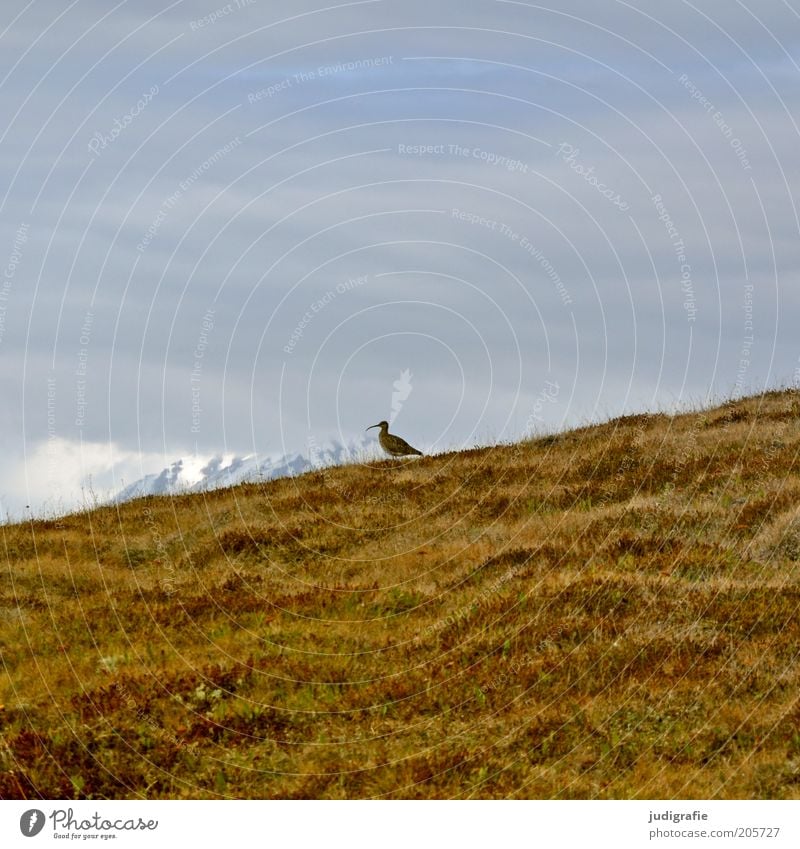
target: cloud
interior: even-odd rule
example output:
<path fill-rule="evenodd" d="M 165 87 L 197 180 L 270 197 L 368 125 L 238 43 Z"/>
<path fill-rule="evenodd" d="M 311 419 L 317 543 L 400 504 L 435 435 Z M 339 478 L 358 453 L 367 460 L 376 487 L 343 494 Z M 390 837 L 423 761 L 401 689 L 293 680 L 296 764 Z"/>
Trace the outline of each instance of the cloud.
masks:
<path fill-rule="evenodd" d="M 106 499 L 123 485 L 138 479 L 151 469 L 165 464 L 163 456 L 125 449 L 114 443 L 79 442 L 56 436 L 47 441 L 35 443 L 26 457 L 16 462 L 7 463 L 3 471 L 4 489 L 0 496 L 3 512 L 22 517 L 28 505 L 35 516 L 57 515 Z M 198 470 L 204 461 L 198 459 Z"/>
<path fill-rule="evenodd" d="M 10 74 L 0 87 L 4 126 L 0 162 L 10 178 L 0 215 L 0 276 L 14 253 L 14 234 L 23 221 L 31 229 L 4 298 L 2 426 L 13 471 L 8 488 L 27 503 L 52 500 L 48 449 L 65 453 L 55 490 L 70 504 L 89 474 L 109 487 L 123 476 L 157 470 L 180 456 L 300 450 L 314 437 L 349 436 L 391 413 L 392 383 L 404 369 L 414 374 L 414 389 L 401 410 L 404 429 L 430 444 L 463 444 L 482 432 L 518 436 L 547 379 L 560 381 L 558 402 L 547 405 L 548 426 L 730 390 L 739 379 L 746 286 L 752 284 L 754 334 L 747 378 L 768 385 L 792 378 L 797 358 L 792 330 L 798 306 L 798 214 L 791 189 L 800 175 L 797 69 L 800 17 L 786 4 L 570 2 L 551 10 L 520 3 L 363 3 L 322 10 L 304 1 L 282 22 L 272 6 L 258 0 L 200 24 L 194 7 L 84 2 L 80 18 L 51 1 L 23 13 L 1 40 Z M 363 276 L 367 283 L 327 299 L 337 286 Z M 54 420 L 48 419 L 48 380 L 56 386 Z"/>

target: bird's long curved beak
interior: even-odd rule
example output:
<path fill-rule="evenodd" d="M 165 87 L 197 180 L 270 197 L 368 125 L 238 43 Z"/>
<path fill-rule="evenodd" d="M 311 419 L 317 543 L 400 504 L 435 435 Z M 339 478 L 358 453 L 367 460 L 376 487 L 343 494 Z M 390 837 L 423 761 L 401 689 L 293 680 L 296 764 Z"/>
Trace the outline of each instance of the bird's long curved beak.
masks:
<path fill-rule="evenodd" d="M 378 424 L 370 426 L 365 430 L 373 429 L 372 428 L 380 427 L 380 425 Z"/>

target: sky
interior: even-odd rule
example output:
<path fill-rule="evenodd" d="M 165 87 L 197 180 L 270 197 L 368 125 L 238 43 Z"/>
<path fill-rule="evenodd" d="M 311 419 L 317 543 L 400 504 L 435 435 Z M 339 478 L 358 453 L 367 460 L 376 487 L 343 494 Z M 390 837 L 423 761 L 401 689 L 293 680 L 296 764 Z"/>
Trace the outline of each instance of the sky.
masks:
<path fill-rule="evenodd" d="M 57 514 L 183 458 L 238 454 L 278 455 L 332 439 L 349 440 L 383 418 L 414 445 L 431 452 L 525 438 L 641 410 L 672 411 L 799 381 L 800 223 L 795 193 L 800 181 L 800 4 L 795 0 L 513 2 L 509 0 L 364 0 L 348 3 L 197 2 L 8 0 L 0 27 L 0 338 L 3 450 L 0 507 L 8 517 Z"/>

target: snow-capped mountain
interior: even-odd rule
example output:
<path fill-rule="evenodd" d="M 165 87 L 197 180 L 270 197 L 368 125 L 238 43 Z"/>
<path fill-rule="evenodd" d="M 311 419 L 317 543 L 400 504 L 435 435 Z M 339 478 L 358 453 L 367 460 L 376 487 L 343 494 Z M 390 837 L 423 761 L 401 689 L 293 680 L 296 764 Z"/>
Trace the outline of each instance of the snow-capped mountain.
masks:
<path fill-rule="evenodd" d="M 166 495 L 209 490 L 251 481 L 262 481 L 282 477 L 293 476 L 316 469 L 377 458 L 379 452 L 375 438 L 365 435 L 346 444 L 335 440 L 319 445 L 311 440 L 307 452 L 286 454 L 276 457 L 223 455 L 201 458 L 193 456 L 178 459 L 159 472 L 150 474 L 125 487 L 113 497 L 113 502 L 122 502 L 148 495 Z"/>

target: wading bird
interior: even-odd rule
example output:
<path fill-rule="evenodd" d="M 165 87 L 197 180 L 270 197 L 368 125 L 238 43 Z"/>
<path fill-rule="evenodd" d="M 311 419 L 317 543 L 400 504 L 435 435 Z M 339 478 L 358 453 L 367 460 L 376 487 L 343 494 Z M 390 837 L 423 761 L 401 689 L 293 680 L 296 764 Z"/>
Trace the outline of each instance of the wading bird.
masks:
<path fill-rule="evenodd" d="M 377 424 L 369 427 L 366 430 L 378 427 L 380 430 L 379 441 L 381 446 L 387 453 L 393 457 L 399 457 L 411 455 L 416 455 L 423 456 L 421 452 L 409 445 L 406 441 L 399 437 L 388 432 L 388 422 L 384 420 Z"/>

